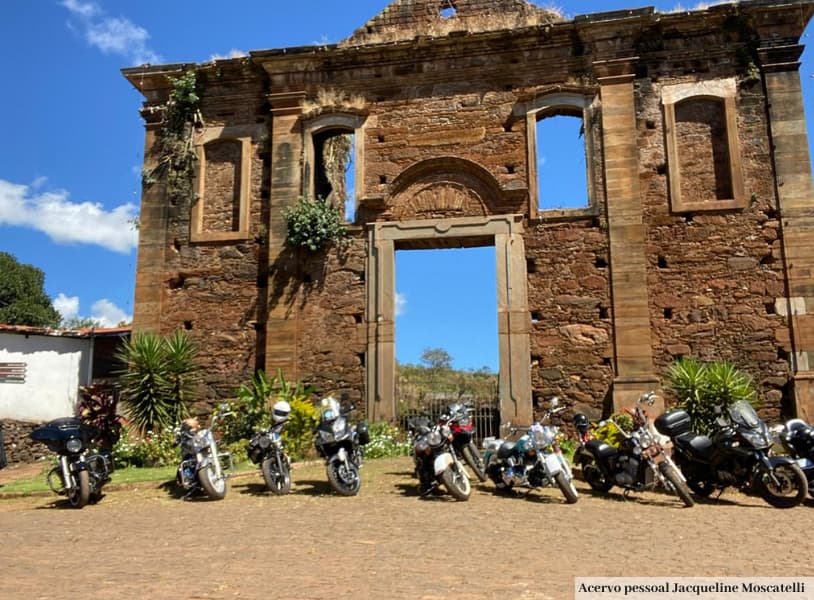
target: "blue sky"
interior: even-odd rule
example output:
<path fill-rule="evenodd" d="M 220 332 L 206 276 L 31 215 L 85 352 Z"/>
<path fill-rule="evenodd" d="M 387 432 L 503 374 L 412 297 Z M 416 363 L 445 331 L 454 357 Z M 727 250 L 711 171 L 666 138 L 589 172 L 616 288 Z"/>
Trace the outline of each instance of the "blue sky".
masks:
<path fill-rule="evenodd" d="M 210 0 L 3 0 L 0 10 L 0 66 L 5 81 L 0 99 L 3 139 L 0 145 L 0 250 L 44 271 L 46 291 L 64 317 L 91 317 L 110 327 L 132 316 L 137 233 L 131 222 L 138 218 L 144 131 L 138 111 L 143 99 L 120 74 L 121 68 L 144 63 L 200 62 L 254 50 L 341 41 L 390 3 L 386 0 L 302 0 L 295 2 L 246 0 L 232 4 Z M 493 248 L 466 251 L 400 252 L 397 257 L 397 286 L 400 300 L 397 324 L 397 354 L 400 361 L 417 363 L 424 347 L 442 347 L 452 355 L 457 368 L 497 367 L 497 347 Z M 679 8 L 677 1 L 658 2 L 562 0 L 552 3 L 568 15 L 653 5 L 663 11 Z M 813 65 L 806 50 L 802 71 L 806 106 L 811 115 Z M 472 276 L 453 277 L 461 269 Z M 697 7 L 697 2 L 684 3 L 683 8 Z"/>

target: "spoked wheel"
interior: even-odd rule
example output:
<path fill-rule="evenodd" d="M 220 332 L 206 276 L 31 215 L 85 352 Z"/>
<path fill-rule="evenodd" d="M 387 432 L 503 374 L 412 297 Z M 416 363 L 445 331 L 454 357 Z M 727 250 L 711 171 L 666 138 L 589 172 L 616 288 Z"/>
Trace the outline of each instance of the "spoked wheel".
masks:
<path fill-rule="evenodd" d="M 204 468 L 200 469 L 197 474 L 199 482 L 207 495 L 214 500 L 220 500 L 225 497 L 227 489 L 225 476 L 218 477 L 215 468 L 214 464 L 209 464 Z"/>
<path fill-rule="evenodd" d="M 267 488 L 273 493 L 277 495 L 285 495 L 290 491 L 291 486 L 290 470 L 286 456 L 280 457 L 272 456 L 265 459 L 262 463 L 261 467 L 263 475 Z"/>
<path fill-rule="evenodd" d="M 351 461 L 342 461 L 338 459 L 334 459 L 329 462 L 327 468 L 327 473 L 330 484 L 337 493 L 344 496 L 353 496 L 357 494 L 360 488 L 361 484 L 358 467 Z"/>
<path fill-rule="evenodd" d="M 803 500 L 808 492 L 808 482 L 801 468 L 796 464 L 782 464 L 774 466 L 774 476 L 778 483 L 774 482 L 769 473 L 764 473 L 759 480 L 760 495 L 771 505 L 778 508 L 789 508 L 799 505 Z"/>
<path fill-rule="evenodd" d="M 568 503 L 576 503 L 578 500 L 578 493 L 573 482 L 573 478 L 568 477 L 565 472 L 561 471 L 555 475 L 555 482 Z"/>
<path fill-rule="evenodd" d="M 68 499 L 72 507 L 80 509 L 87 505 L 90 499 L 90 491 L 89 474 L 85 470 L 76 472 L 71 476 L 74 481 L 74 486 L 67 491 Z"/>
<path fill-rule="evenodd" d="M 481 482 L 487 481 L 487 476 L 483 460 L 474 443 L 470 442 L 462 448 L 462 455 L 464 460 Z"/>
<path fill-rule="evenodd" d="M 667 462 L 663 462 L 659 467 L 661 473 L 668 482 L 672 488 L 672 491 L 682 500 L 686 507 L 691 507 L 694 505 L 694 501 L 691 496 L 689 489 L 679 474 L 673 466 Z"/>
<path fill-rule="evenodd" d="M 471 493 L 471 485 L 468 477 L 466 473 L 460 465 L 452 464 L 441 473 L 441 478 L 446 488 L 454 498 L 460 501 L 467 501 Z"/>

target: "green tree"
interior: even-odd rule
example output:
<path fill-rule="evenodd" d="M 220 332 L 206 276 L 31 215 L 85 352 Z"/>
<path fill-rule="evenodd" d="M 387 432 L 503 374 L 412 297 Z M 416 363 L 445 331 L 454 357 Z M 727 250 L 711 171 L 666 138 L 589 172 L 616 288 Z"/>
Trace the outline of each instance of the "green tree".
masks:
<path fill-rule="evenodd" d="M 422 353 L 420 361 L 422 363 L 432 370 L 437 371 L 448 370 L 452 368 L 452 358 L 450 354 L 441 348 L 425 348 Z"/>
<path fill-rule="evenodd" d="M 197 361 L 197 350 L 183 331 L 179 330 L 165 338 L 153 333 L 134 333 L 130 339 L 124 342 L 115 357 L 125 366 L 119 373 L 120 398 L 127 416 L 140 433 L 151 431 L 157 433 L 175 424 L 188 413 L 188 404 L 192 401 L 199 368 Z"/>
<path fill-rule="evenodd" d="M 70 330 L 86 329 L 90 329 L 92 328 L 97 329 L 102 327 L 101 323 L 97 320 L 90 317 L 73 317 L 69 319 L 63 319 L 60 325 L 62 328 Z"/>
<path fill-rule="evenodd" d="M 22 325 L 44 327 L 57 327 L 62 319 L 59 312 L 54 308 L 50 299 L 44 291 L 44 272 L 34 266 L 19 263 L 13 255 L 0 251 L 0 323 L 14 325 Z"/>

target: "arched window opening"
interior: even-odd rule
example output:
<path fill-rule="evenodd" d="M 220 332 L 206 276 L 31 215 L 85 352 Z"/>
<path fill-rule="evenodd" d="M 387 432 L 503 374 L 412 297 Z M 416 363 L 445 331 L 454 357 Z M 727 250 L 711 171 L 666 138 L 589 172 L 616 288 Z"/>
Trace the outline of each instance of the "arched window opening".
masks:
<path fill-rule="evenodd" d="M 315 173 L 314 174 L 314 195 L 325 199 L 342 212 L 346 221 L 353 221 L 355 217 L 355 180 L 354 176 L 355 156 L 355 134 L 351 131 L 336 129 L 332 129 L 315 133 L 313 137 Z"/>
<path fill-rule="evenodd" d="M 536 148 L 538 199 L 539 210 L 550 210 L 588 207 L 590 203 L 584 125 L 581 108 L 573 112 L 558 111 L 554 113 L 545 113 L 539 116 L 536 123 Z"/>

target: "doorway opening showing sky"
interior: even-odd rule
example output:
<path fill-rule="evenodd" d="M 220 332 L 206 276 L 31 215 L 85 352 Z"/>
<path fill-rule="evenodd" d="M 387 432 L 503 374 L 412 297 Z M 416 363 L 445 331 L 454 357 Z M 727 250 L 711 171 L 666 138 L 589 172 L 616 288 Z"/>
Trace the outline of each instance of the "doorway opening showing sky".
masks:
<path fill-rule="evenodd" d="M 396 328 L 395 341 L 397 362 L 418 365 L 425 349 L 443 349 L 451 356 L 453 368 L 461 370 L 478 370 L 486 367 L 490 372 L 497 373 L 499 364 L 497 329 L 497 291 L 495 246 L 484 247 L 422 250 L 397 250 L 396 255 Z"/>

